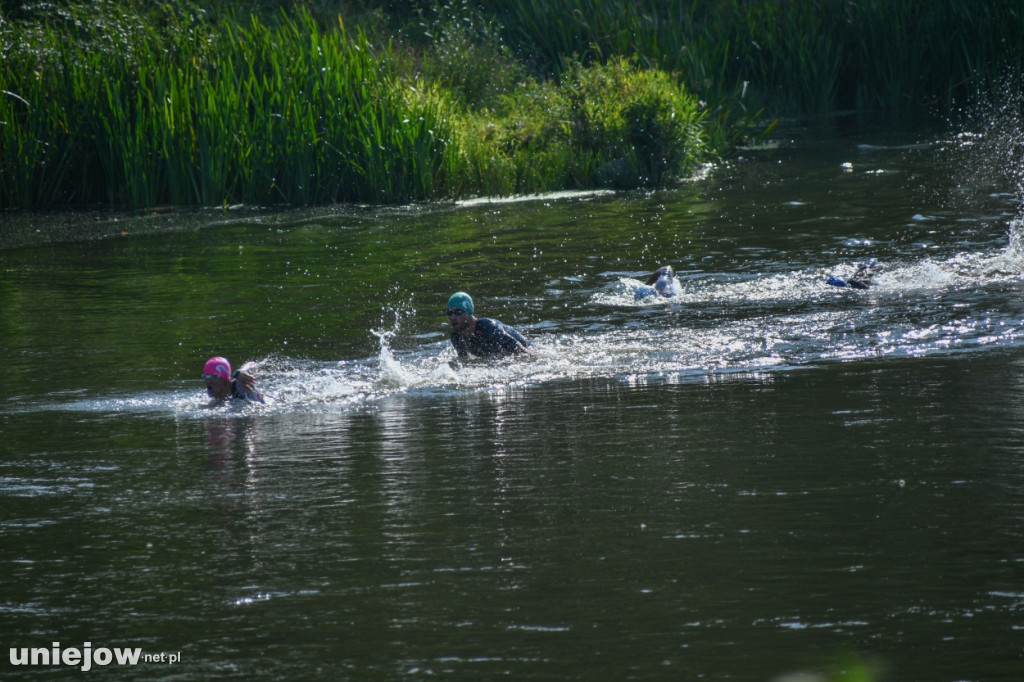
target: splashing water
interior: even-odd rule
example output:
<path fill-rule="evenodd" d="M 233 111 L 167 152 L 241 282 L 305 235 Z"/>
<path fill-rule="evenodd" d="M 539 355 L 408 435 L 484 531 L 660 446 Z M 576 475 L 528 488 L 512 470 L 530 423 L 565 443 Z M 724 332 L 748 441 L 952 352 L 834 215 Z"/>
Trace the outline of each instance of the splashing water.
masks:
<path fill-rule="evenodd" d="M 409 350 L 394 350 L 406 312 L 395 312 L 392 326 L 370 331 L 380 344 L 375 357 L 327 362 L 273 355 L 257 362 L 258 381 L 267 401 L 265 405 L 231 402 L 211 406 L 201 386 L 184 385 L 170 392 L 88 399 L 76 393 L 23 407 L 118 414 L 132 413 L 206 418 L 213 411 L 229 415 L 374 409 L 375 404 L 397 394 L 472 391 L 507 391 L 548 382 L 600 378 L 638 384 L 714 381 L 716 376 L 810 367 L 830 362 L 951 353 L 1024 343 L 1024 307 L 1018 304 L 1024 283 L 1024 217 L 1010 219 L 1008 244 L 1002 248 L 958 252 L 945 257 L 906 258 L 898 254 L 882 260 L 872 288 L 863 292 L 826 286 L 829 274 L 850 275 L 856 264 L 844 263 L 766 275 L 688 271 L 678 273 L 681 286 L 678 296 L 637 302 L 632 295 L 641 280 L 611 272 L 608 283 L 584 294 L 573 316 L 559 324 L 547 323 L 522 328 L 532 343 L 530 357 L 460 362 L 447 340 L 426 342 Z"/>
<path fill-rule="evenodd" d="M 1018 274 L 1024 272 L 1024 216 L 1019 216 L 1010 221 L 1009 242 L 1007 249 L 994 260 L 1002 266 L 1001 271 Z"/>
<path fill-rule="evenodd" d="M 988 204 L 969 213 L 976 234 L 943 240 L 942 226 L 929 232 L 928 206 L 912 217 L 909 234 L 939 234 L 930 242 L 916 238 L 884 241 L 845 235 L 839 250 L 858 260 L 797 258 L 790 266 L 776 253 L 751 265 L 737 257 L 733 271 L 703 270 L 696 259 L 676 269 L 676 296 L 634 300 L 646 272 L 609 271 L 560 279 L 550 295 L 556 300 L 559 315 L 524 325 L 507 319 L 530 339 L 529 358 L 460 362 L 446 338 L 404 336 L 402 323 L 418 310 L 397 286 L 388 290 L 394 319 L 366 332 L 377 339 L 377 353 L 369 357 L 326 361 L 276 355 L 258 361 L 258 383 L 268 403 L 210 405 L 201 386 L 188 379 L 163 392 L 95 398 L 76 392 L 49 395 L 23 408 L 207 417 L 212 410 L 229 414 L 369 410 L 393 395 L 515 390 L 552 382 L 599 378 L 634 383 L 710 382 L 725 374 L 773 372 L 837 362 L 969 352 L 985 348 L 1018 346 L 1024 342 L 1024 221 L 1019 204 L 1024 192 L 1024 165 L 1018 162 L 1024 143 L 1024 130 L 1018 110 L 1010 105 L 990 108 L 975 132 L 964 132 L 945 142 L 955 157 L 961 200 L 982 195 L 997 209 L 995 219 Z M 880 262 L 871 289 L 860 291 L 827 286 L 828 276 L 850 277 L 860 260 L 875 257 Z M 930 146 L 914 145 L 901 153 L 921 153 Z M 991 231 L 996 221 L 1006 229 L 1000 236 Z M 879 146 L 861 150 L 864 154 L 878 153 Z"/>
<path fill-rule="evenodd" d="M 945 143 L 953 165 L 958 171 L 958 185 L 963 201 L 977 201 L 979 196 L 1012 197 L 1019 212 L 1024 212 L 1024 93 L 1019 86 L 1020 79 L 1011 75 L 1005 78 L 1003 86 L 998 93 L 987 99 L 980 99 L 962 113 L 963 121 L 953 127 L 961 131 Z"/>

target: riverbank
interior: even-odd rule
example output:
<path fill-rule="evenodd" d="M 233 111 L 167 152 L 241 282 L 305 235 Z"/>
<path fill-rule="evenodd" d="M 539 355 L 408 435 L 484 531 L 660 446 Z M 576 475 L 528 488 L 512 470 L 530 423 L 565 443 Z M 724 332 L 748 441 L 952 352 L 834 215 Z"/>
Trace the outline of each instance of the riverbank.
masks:
<path fill-rule="evenodd" d="M 98 13 L 73 8 L 58 22 L 10 27 L 13 46 L 4 61 L 6 88 L 0 103 L 1 200 L 4 206 L 37 207 L 72 204 L 135 207 L 161 205 L 316 205 L 332 203 L 391 203 L 572 188 L 658 186 L 681 176 L 709 154 L 700 102 L 667 73 L 622 59 L 568 69 L 556 80 L 541 81 L 515 75 L 504 92 L 473 102 L 449 82 L 425 79 L 409 55 L 392 44 L 372 40 L 360 26 L 347 26 L 341 16 L 332 28 L 321 27 L 304 8 L 268 24 L 255 16 L 212 22 L 199 10 L 163 9 L 157 19 L 116 11 L 112 3 L 97 3 Z M 477 67 L 494 71 L 505 67 L 499 63 Z"/>
<path fill-rule="evenodd" d="M 864 3 L 843 3 L 844 14 L 827 12 L 830 2 L 718 4 L 712 9 L 677 9 L 636 3 L 616 12 L 599 2 L 419 3 L 376 9 L 354 0 L 332 10 L 313 3 L 284 12 L 263 3 L 248 15 L 211 2 L 153 6 L 102 1 L 58 7 L 31 2 L 9 3 L 0 18 L 3 48 L 0 83 L 0 204 L 2 208 L 204 206 L 308 206 L 341 203 L 389 204 L 577 189 L 659 187 L 684 179 L 698 164 L 726 155 L 738 140 L 764 133 L 780 115 L 819 115 L 837 109 L 939 112 L 991 84 L 1024 54 L 1021 18 L 990 3 L 967 12 L 949 1 L 895 15 Z M 880 50 L 869 42 L 882 24 L 899 50 Z M 957 26 L 959 40 L 937 40 L 945 24 Z M 1000 52 L 991 52 L 992 36 L 999 37 Z"/>

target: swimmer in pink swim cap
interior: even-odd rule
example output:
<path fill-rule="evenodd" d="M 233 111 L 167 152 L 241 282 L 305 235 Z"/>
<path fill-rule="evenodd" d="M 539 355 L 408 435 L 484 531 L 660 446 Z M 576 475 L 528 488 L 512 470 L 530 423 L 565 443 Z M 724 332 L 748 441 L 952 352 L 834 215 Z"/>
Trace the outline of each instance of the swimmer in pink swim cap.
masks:
<path fill-rule="evenodd" d="M 251 372 L 254 368 L 254 363 L 247 363 L 233 373 L 229 361 L 221 356 L 215 356 L 206 361 L 203 370 L 203 378 L 205 382 L 208 395 L 219 402 L 226 399 L 241 399 L 264 403 L 262 395 L 255 388 L 255 378 Z"/>

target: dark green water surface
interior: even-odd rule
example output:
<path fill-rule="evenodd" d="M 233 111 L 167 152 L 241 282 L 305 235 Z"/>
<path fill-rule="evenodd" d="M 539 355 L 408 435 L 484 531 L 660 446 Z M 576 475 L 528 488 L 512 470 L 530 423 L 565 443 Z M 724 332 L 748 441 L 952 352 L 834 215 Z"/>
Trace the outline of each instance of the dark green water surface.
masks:
<path fill-rule="evenodd" d="M 2 216 L 0 299 L 0 633 L 3 679 L 74 677 L 186 680 L 774 680 L 800 672 L 816 680 L 1012 681 L 1024 679 L 1024 263 L 1015 170 L 980 176 L 987 160 L 951 132 L 834 132 L 784 136 L 675 189 L 629 194 L 602 193 L 397 209 L 233 210 L 132 216 Z M 471 292 L 479 313 L 512 323 L 532 340 L 532 360 L 457 364 L 442 311 L 450 292 Z M 267 405 L 208 407 L 199 374 L 212 354 L 256 362 Z M 133 665 L 15 665 L 20 649 L 84 648 L 137 648 L 152 658 Z M 683 290 L 673 301 L 641 306 L 632 293 L 648 271 L 665 262 L 675 265 Z M 870 256 L 881 264 L 875 287 L 863 293 L 824 285 Z"/>

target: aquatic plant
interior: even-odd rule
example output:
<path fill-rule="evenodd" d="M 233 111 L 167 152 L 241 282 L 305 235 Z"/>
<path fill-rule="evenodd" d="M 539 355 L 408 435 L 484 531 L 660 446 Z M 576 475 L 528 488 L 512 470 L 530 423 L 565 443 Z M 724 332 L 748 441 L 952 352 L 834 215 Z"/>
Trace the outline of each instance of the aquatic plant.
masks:
<path fill-rule="evenodd" d="M 660 185 L 680 176 L 701 156 L 720 154 L 748 135 L 765 132 L 782 115 L 825 115 L 837 110 L 946 113 L 954 104 L 1001 87 L 1004 74 L 1024 68 L 1024 12 L 1009 0 L 982 3 L 844 0 L 720 0 L 686 3 L 579 0 L 421 0 L 411 3 L 302 3 L 270 13 L 268 0 L 253 5 L 260 15 L 241 14 L 224 0 L 154 4 L 140 0 L 58 4 L 28 1 L 4 4 L 0 20 L 0 207 L 98 203 L 127 206 L 361 202 L 377 203 L 573 187 Z M 365 20 L 354 24 L 333 12 L 341 7 Z"/>
<path fill-rule="evenodd" d="M 530 78 L 527 71 L 504 44 L 501 35 L 502 27 L 491 17 L 485 15 L 468 0 L 451 3 L 437 3 L 428 11 L 420 9 L 418 29 L 423 38 L 417 44 L 419 58 L 413 68 L 420 70 L 425 80 L 441 86 L 463 104 L 471 108 L 487 107 L 502 95 L 512 92 Z"/>
<path fill-rule="evenodd" d="M 642 69 L 622 58 L 603 65 L 584 66 L 577 62 L 568 67 L 560 80 L 520 89 L 504 97 L 493 118 L 476 117 L 465 124 L 470 173 L 480 193 L 500 194 L 530 192 L 565 187 L 573 188 L 659 186 L 688 169 L 704 157 L 708 151 L 698 101 L 666 73 L 655 69 Z"/>
<path fill-rule="evenodd" d="M 0 156 L 3 160 L 0 200 L 5 205 L 31 206 L 58 203 L 100 203 L 142 206 L 163 203 L 215 205 L 228 202 L 309 204 L 339 201 L 392 202 L 443 195 L 455 164 L 445 96 L 433 87 L 400 81 L 390 72 L 389 47 L 371 45 L 363 32 L 349 37 L 342 23 L 323 31 L 304 10 L 267 28 L 254 16 L 245 24 L 223 22 L 215 29 L 190 13 L 170 14 L 171 28 L 161 31 L 146 23 L 118 33 L 112 49 L 96 49 L 101 40 L 68 41 L 64 28 L 50 22 L 33 30 L 7 31 L 22 47 L 5 53 L 3 97 L 0 101 Z M 112 15 L 112 3 L 100 3 Z M 89 20 L 75 14 L 75 23 Z"/>
<path fill-rule="evenodd" d="M 867 112 L 947 109 L 958 99 L 968 98 L 1000 81 L 1006 68 L 1024 66 L 1024 10 L 1012 0 L 995 0 L 979 3 L 956 0 L 871 2 L 866 0 L 717 0 L 710 2 L 666 3 L 647 0 L 615 4 L 596 0 L 480 0 L 487 9 L 500 17 L 509 44 L 542 74 L 557 74 L 565 57 L 576 55 L 586 63 L 624 54 L 680 75 L 688 87 L 713 106 L 726 106 L 742 88 L 753 109 L 765 108 L 775 115 L 819 115 L 845 109 Z"/>
<path fill-rule="evenodd" d="M 614 163 L 617 185 L 658 184 L 684 169 L 704 151 L 695 101 L 664 73 L 625 66 L 625 62 L 575 69 L 562 80 L 536 84 L 492 49 L 474 72 L 468 65 L 467 36 L 448 26 L 450 61 L 438 60 L 433 83 L 405 70 L 390 44 L 374 44 L 361 29 L 350 35 L 341 17 L 333 27 L 322 27 L 301 7 L 268 23 L 255 16 L 234 22 L 223 15 L 214 23 L 197 6 L 167 7 L 146 19 L 106 0 L 87 7 L 70 6 L 66 13 L 39 24 L 6 25 L 0 125 L 0 203 L 5 206 L 100 203 L 119 206 L 257 204 L 389 203 L 496 192 L 547 190 L 609 183 L 598 170 Z M 510 126 L 502 136 L 477 135 L 494 119 L 490 101 L 500 107 L 499 125 Z M 508 72 L 499 90 L 484 86 L 498 70 Z M 512 130 L 541 131 L 515 139 Z"/>

